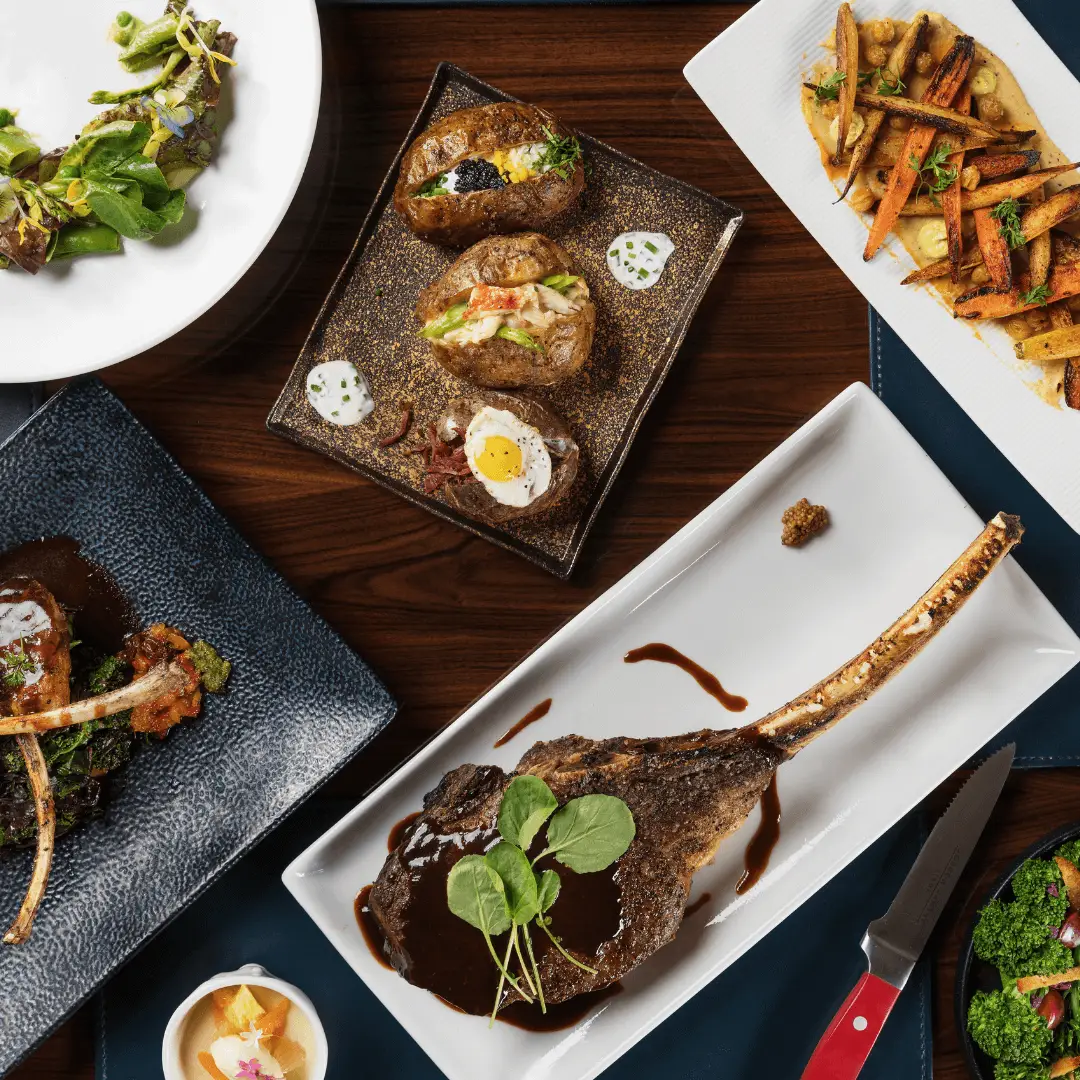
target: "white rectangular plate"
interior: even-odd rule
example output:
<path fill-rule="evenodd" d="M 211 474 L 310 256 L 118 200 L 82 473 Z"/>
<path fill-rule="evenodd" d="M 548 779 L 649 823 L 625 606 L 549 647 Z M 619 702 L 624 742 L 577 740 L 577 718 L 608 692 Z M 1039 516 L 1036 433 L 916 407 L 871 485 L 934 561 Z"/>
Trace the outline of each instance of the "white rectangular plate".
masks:
<path fill-rule="evenodd" d="M 687 64 L 684 75 L 745 155 L 842 270 L 970 416 L 1073 529 L 1080 531 L 1080 473 L 1063 465 L 1080 457 L 1080 416 L 1074 410 L 1053 408 L 1024 385 L 1024 365 L 1014 357 L 1011 340 L 1000 326 L 956 320 L 931 286 L 903 287 L 898 283 L 915 264 L 895 236 L 870 264 L 862 260 L 867 227 L 847 205 L 834 205 L 837 193 L 821 165 L 819 152 L 804 122 L 800 106 L 800 79 L 824 52 L 820 44 L 835 25 L 837 0 L 761 0 Z M 1080 85 L 1010 0 L 947 0 L 936 9 L 1000 57 L 1014 74 L 1048 133 L 1066 154 L 1080 154 L 1075 117 L 1080 114 Z M 916 0 L 857 0 L 854 9 L 860 22 L 886 15 L 909 20 L 920 8 Z"/>
<path fill-rule="evenodd" d="M 630 574 L 554 635 L 288 868 L 282 880 L 371 989 L 451 1080 L 495 1080 L 510 1067 L 527 1079 L 583 1080 L 597 1074 L 801 904 L 1075 664 L 1079 640 L 1017 564 L 1008 559 L 932 644 L 875 697 L 779 771 L 784 820 L 781 838 L 763 880 L 741 899 L 733 894 L 756 815 L 695 878 L 694 893 L 713 897 L 693 925 L 624 980 L 624 990 L 571 1031 L 540 1035 L 458 1014 L 376 963 L 354 923 L 353 900 L 360 888 L 377 877 L 392 824 L 416 809 L 445 772 L 465 762 L 491 762 L 510 770 L 531 742 L 572 732 L 591 737 L 674 735 L 708 726 L 729 727 L 734 719 L 680 670 L 665 664 L 622 662 L 626 651 L 653 641 L 669 642 L 715 673 L 728 689 L 750 699 L 744 721 L 770 712 L 851 658 L 922 594 L 976 535 L 982 524 L 910 436 L 864 385 L 854 384 Z M 828 507 L 833 525 L 802 549 L 780 546 L 781 512 L 803 495 Z M 549 715 L 499 750 L 492 743 L 536 703 L 551 696 Z"/>

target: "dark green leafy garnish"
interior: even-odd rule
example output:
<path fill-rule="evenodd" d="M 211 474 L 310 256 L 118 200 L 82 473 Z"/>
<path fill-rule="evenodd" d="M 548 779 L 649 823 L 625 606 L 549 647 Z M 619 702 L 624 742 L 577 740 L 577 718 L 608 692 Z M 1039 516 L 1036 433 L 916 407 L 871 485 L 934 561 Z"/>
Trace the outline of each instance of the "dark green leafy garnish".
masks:
<path fill-rule="evenodd" d="M 838 99 L 840 87 L 846 80 L 846 73 L 836 71 L 817 84 L 814 89 L 817 100 L 822 101 Z"/>
<path fill-rule="evenodd" d="M 878 67 L 874 73 L 880 79 L 876 92 L 880 96 L 900 96 L 907 87 L 899 76 L 892 73 L 888 68 Z"/>
<path fill-rule="evenodd" d="M 583 159 L 583 152 L 578 138 L 573 135 L 563 137 L 555 134 L 546 125 L 542 129 L 547 138 L 543 152 L 536 162 L 535 167 L 539 170 L 550 169 L 564 180 L 568 180 L 577 166 Z"/>
<path fill-rule="evenodd" d="M 21 642 L 17 648 L 0 655 L 0 681 L 6 687 L 12 689 L 21 688 L 25 683 L 27 676 L 36 670 L 36 665 L 32 658 L 26 653 Z"/>
<path fill-rule="evenodd" d="M 1035 304 L 1043 307 L 1047 306 L 1049 299 L 1051 295 L 1051 291 L 1048 285 L 1044 284 L 1038 286 L 1034 286 L 1025 292 L 1020 294 L 1020 300 L 1024 305 Z"/>
<path fill-rule="evenodd" d="M 1005 239 L 1010 250 L 1022 247 L 1025 242 L 1024 235 L 1020 220 L 1020 204 L 1013 198 L 1009 196 L 990 211 L 990 215 L 998 221 L 1000 235 Z"/>
<path fill-rule="evenodd" d="M 948 163 L 948 158 L 953 151 L 948 143 L 943 143 L 932 149 L 921 166 L 915 153 L 909 156 L 909 166 L 919 174 L 919 186 L 915 197 L 925 187 L 936 206 L 938 201 L 935 197 L 955 182 L 958 176 L 957 166 Z"/>
<path fill-rule="evenodd" d="M 88 685 L 91 695 L 98 695 L 118 689 L 130 681 L 131 670 L 127 662 L 117 656 L 106 656 L 91 673 L 88 680 Z"/>

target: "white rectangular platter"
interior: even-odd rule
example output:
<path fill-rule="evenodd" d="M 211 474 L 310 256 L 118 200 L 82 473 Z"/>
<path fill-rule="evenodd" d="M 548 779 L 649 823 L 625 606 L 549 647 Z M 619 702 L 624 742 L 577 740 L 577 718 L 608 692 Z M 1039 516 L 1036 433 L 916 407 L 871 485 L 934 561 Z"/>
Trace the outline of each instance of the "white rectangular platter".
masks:
<path fill-rule="evenodd" d="M 739 899 L 734 891 L 757 812 L 695 879 L 694 893 L 713 896 L 698 921 L 624 980 L 624 990 L 571 1030 L 541 1035 L 459 1014 L 379 965 L 370 954 L 354 922 L 353 899 L 383 866 L 389 829 L 421 803 L 445 771 L 466 762 L 491 762 L 510 770 L 531 742 L 572 732 L 591 737 L 672 735 L 705 727 L 727 728 L 734 719 L 680 670 L 666 664 L 622 662 L 626 651 L 653 641 L 667 642 L 699 662 L 751 703 L 739 720 L 751 720 L 781 705 L 856 654 L 927 589 L 980 530 L 981 522 L 915 442 L 865 386 L 855 383 L 644 562 L 539 648 L 285 870 L 283 881 L 359 975 L 451 1080 L 495 1080 L 511 1068 L 524 1079 L 580 1080 L 594 1076 L 719 973 L 839 871 L 1076 663 L 1080 641 L 1013 559 L 1007 560 L 932 644 L 876 696 L 779 771 L 784 828 L 769 868 L 757 886 Z M 832 527 L 800 550 L 780 546 L 780 514 L 803 495 L 829 508 Z M 550 696 L 554 702 L 547 716 L 499 750 L 492 743 L 537 703 Z"/>
<path fill-rule="evenodd" d="M 835 25 L 837 0 L 762 0 L 686 64 L 684 75 L 744 154 L 855 285 L 970 416 L 1072 528 L 1080 532 L 1080 472 L 1064 464 L 1080 459 L 1080 413 L 1048 404 L 1022 383 L 1035 373 L 1015 358 L 1010 338 L 999 326 L 956 320 L 929 284 L 904 288 L 898 283 L 916 264 L 894 236 L 870 264 L 862 260 L 867 225 L 847 205 L 834 205 L 838 194 L 821 165 L 819 152 L 804 122 L 800 106 L 800 79 L 824 52 L 821 43 Z M 945 0 L 934 8 L 992 51 L 1012 70 L 1048 133 L 1074 161 L 1080 153 L 1080 137 L 1075 119 L 1080 113 L 1080 84 L 1010 0 Z M 860 22 L 886 15 L 909 20 L 921 7 L 916 0 L 856 0 L 852 6 Z"/>

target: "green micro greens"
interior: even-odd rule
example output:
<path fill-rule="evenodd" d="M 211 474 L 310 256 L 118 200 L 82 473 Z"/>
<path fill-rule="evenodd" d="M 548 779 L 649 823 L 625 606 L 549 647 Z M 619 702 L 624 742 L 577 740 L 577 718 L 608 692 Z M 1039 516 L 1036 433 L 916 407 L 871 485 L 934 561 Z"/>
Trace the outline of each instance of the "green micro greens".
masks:
<path fill-rule="evenodd" d="M 1000 235 L 1005 239 L 1010 250 L 1022 247 L 1025 242 L 1024 234 L 1020 219 L 1020 205 L 1013 197 L 1008 197 L 990 211 L 990 216 L 998 220 Z"/>
<path fill-rule="evenodd" d="M 818 101 L 834 100 L 838 99 L 840 87 L 846 81 L 846 73 L 836 71 L 829 75 L 813 88 Z"/>
<path fill-rule="evenodd" d="M 939 203 L 935 197 L 956 181 L 958 174 L 957 167 L 948 163 L 948 158 L 953 151 L 948 143 L 943 143 L 931 151 L 922 166 L 914 153 L 910 155 L 908 165 L 919 175 L 919 187 L 915 197 L 925 187 L 935 205 Z"/>
<path fill-rule="evenodd" d="M 1052 292 L 1047 284 L 1034 286 L 1027 291 L 1020 294 L 1020 302 L 1025 305 L 1036 304 L 1042 307 L 1047 306 Z"/>
<path fill-rule="evenodd" d="M 578 138 L 573 135 L 563 137 L 555 134 L 546 125 L 542 127 L 546 140 L 543 152 L 536 162 L 535 167 L 542 170 L 546 168 L 554 172 L 564 180 L 569 180 L 579 162 L 583 161 L 583 152 Z"/>
<path fill-rule="evenodd" d="M 598 972 L 571 955 L 552 931 L 549 911 L 559 897 L 561 881 L 554 869 L 536 870 L 537 863 L 548 855 L 577 874 L 606 870 L 629 848 L 636 831 L 632 813 L 622 799 L 594 793 L 570 801 L 561 808 L 547 784 L 537 776 L 523 775 L 515 777 L 505 790 L 498 814 L 498 830 L 502 839 L 484 855 L 466 855 L 455 864 L 447 878 L 447 901 L 451 912 L 481 931 L 500 976 L 490 1021 L 494 1024 L 507 983 L 527 1002 L 539 1001 L 542 1011 L 547 1012 L 543 988 L 528 927 L 531 922 L 546 934 L 555 948 L 569 962 L 593 975 Z M 533 859 L 526 854 L 547 822 L 546 843 Z M 500 957 L 492 939 L 508 932 L 504 954 Z M 520 972 L 516 978 L 510 969 L 515 958 Z"/>
<path fill-rule="evenodd" d="M 36 665 L 32 658 L 26 653 L 22 640 L 20 639 L 17 650 L 0 654 L 0 666 L 3 670 L 1 681 L 7 688 L 18 689 L 24 686 L 27 675 L 35 671 Z"/>

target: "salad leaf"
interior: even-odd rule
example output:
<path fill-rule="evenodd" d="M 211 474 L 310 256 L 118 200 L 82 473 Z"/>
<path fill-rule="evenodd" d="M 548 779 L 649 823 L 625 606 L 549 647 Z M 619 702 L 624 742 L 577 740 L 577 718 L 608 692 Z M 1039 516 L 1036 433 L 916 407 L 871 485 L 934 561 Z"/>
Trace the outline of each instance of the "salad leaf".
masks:
<path fill-rule="evenodd" d="M 548 786 L 541 778 L 529 775 L 522 775 L 514 778 L 508 786 L 502 800 L 498 817 L 498 829 L 503 838 L 510 843 L 518 846 L 523 852 L 528 850 L 537 832 L 558 806 L 558 802 Z"/>
<path fill-rule="evenodd" d="M 518 924 L 525 924 L 532 920 L 540 911 L 536 876 L 522 850 L 514 844 L 503 841 L 486 853 L 485 858 L 490 867 L 496 872 L 502 881 L 506 903 L 513 921 Z"/>
<path fill-rule="evenodd" d="M 554 870 L 546 869 L 537 879 L 538 901 L 541 913 L 546 913 L 553 905 L 558 897 L 561 885 L 560 878 Z"/>
<path fill-rule="evenodd" d="M 455 864 L 447 878 L 447 900 L 450 910 L 457 916 L 483 932 L 487 938 L 501 934 L 509 929 L 512 921 L 502 880 L 482 855 L 466 855 Z"/>
<path fill-rule="evenodd" d="M 624 854 L 635 836 L 636 828 L 631 811 L 621 799 L 601 794 L 591 794 L 570 801 L 553 816 L 547 830 L 547 848 L 544 854 L 553 853 L 558 861 L 578 873 L 596 872 L 604 869 Z"/>

